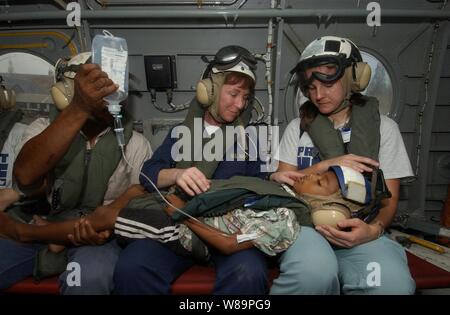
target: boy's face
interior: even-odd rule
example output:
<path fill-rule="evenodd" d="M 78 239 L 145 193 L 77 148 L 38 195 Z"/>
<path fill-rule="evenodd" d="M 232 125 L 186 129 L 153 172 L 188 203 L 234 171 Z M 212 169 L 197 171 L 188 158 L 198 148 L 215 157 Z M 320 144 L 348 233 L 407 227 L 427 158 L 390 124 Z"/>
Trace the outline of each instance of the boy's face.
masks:
<path fill-rule="evenodd" d="M 305 193 L 314 195 L 327 196 L 337 192 L 339 190 L 339 186 L 337 178 L 333 171 L 328 171 L 320 175 L 312 174 L 313 175 L 308 175 L 298 179 L 295 183 L 293 187 L 296 193 L 301 195 Z"/>

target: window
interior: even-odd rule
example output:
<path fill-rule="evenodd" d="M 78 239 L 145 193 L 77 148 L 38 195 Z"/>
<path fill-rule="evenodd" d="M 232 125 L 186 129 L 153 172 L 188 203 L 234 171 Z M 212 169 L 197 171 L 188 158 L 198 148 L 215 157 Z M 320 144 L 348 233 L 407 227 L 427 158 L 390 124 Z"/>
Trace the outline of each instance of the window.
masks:
<path fill-rule="evenodd" d="M 53 104 L 50 93 L 50 89 L 54 81 L 54 66 L 49 63 L 45 60 L 32 54 L 20 52 L 2 54 L 0 57 L 0 76 L 3 77 L 5 86 L 14 90 L 17 96 L 16 98 L 18 103 L 23 103 L 27 105 L 34 104 Z"/>
<path fill-rule="evenodd" d="M 368 87 L 366 89 L 362 94 L 377 97 L 380 107 L 380 113 L 388 115 L 392 109 L 393 95 L 393 91 L 391 78 L 384 65 L 381 61 L 371 54 L 363 51 L 361 51 L 362 59 L 370 65 L 372 72 Z"/>

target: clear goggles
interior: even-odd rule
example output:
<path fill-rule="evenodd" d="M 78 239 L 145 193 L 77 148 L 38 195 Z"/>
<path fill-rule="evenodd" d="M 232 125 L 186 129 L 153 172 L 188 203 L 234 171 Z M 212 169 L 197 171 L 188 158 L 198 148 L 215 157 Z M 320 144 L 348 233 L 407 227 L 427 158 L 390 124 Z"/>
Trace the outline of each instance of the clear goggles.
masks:
<path fill-rule="evenodd" d="M 219 70 L 226 70 L 232 68 L 240 62 L 244 62 L 252 71 L 255 71 L 257 62 L 256 58 L 246 49 L 242 47 L 233 45 L 231 46 L 227 46 L 219 50 L 212 61 L 212 65 Z"/>

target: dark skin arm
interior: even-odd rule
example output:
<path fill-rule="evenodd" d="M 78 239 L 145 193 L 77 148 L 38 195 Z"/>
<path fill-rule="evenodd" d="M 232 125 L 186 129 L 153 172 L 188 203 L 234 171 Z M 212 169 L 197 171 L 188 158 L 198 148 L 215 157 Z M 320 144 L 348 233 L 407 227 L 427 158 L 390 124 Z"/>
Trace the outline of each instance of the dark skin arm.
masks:
<path fill-rule="evenodd" d="M 15 221 L 5 214 L 0 212 L 0 236 L 23 242 L 41 241 L 50 242 L 57 244 L 72 244 L 67 235 L 73 232 L 75 225 L 84 225 L 85 230 L 81 229 L 79 233 L 84 233 L 88 234 L 92 232 L 96 233 L 113 229 L 117 217 L 121 209 L 127 205 L 130 200 L 144 194 L 144 188 L 138 184 L 130 187 L 127 191 L 112 203 L 110 205 L 98 207 L 92 214 L 80 219 L 74 219 L 42 226 L 19 223 Z M 183 221 L 192 231 L 209 244 L 225 254 L 228 255 L 241 250 L 253 247 L 252 241 L 247 241 L 237 244 L 237 234 L 230 235 L 226 234 L 215 228 L 191 219 Z M 166 197 L 173 205 L 179 208 L 184 206 L 185 202 L 174 195 L 170 195 Z M 171 214 L 176 210 L 171 207 L 167 207 L 165 211 Z M 83 235 L 77 235 L 78 239 L 83 239 Z"/>
<path fill-rule="evenodd" d="M 239 251 L 251 248 L 255 245 L 250 241 L 247 241 L 240 243 L 237 242 L 237 234 L 227 234 L 213 227 L 207 225 L 203 223 L 200 223 L 191 219 L 186 219 L 183 223 L 190 228 L 193 232 L 210 245 L 214 247 L 224 254 L 229 255 Z"/>
<path fill-rule="evenodd" d="M 67 108 L 62 111 L 55 121 L 52 122 L 42 133 L 31 139 L 26 143 L 20 152 L 15 162 L 13 171 L 19 185 L 24 188 L 28 186 L 32 186 L 36 187 L 41 185 L 46 174 L 55 167 L 67 151 L 75 137 L 85 124 L 90 116 L 99 111 L 105 110 L 106 102 L 102 99 L 116 90 L 117 86 L 108 78 L 106 73 L 102 71 L 98 65 L 92 64 L 87 64 L 81 66 L 75 78 L 75 86 L 73 99 Z"/>
<path fill-rule="evenodd" d="M 133 185 L 123 194 L 113 202 L 106 206 L 100 206 L 91 214 L 83 218 L 72 219 L 56 223 L 50 223 L 42 226 L 36 225 L 25 224 L 17 222 L 12 219 L 4 213 L 0 212 L 0 236 L 11 239 L 23 242 L 41 241 L 45 242 L 49 242 L 57 244 L 72 244 L 68 238 L 68 234 L 73 233 L 75 224 L 80 224 L 81 220 L 95 231 L 99 232 L 113 229 L 117 217 L 121 209 L 127 205 L 130 200 L 144 194 L 144 188 L 139 185 Z"/>
<path fill-rule="evenodd" d="M 213 227 L 201 222 L 196 221 L 190 218 L 183 222 L 187 227 L 199 237 L 210 245 L 217 249 L 222 253 L 226 255 L 229 255 L 242 250 L 252 248 L 254 244 L 250 241 L 247 241 L 240 243 L 237 242 L 237 234 L 227 234 Z M 175 195 L 169 195 L 165 197 L 169 202 L 178 208 L 182 208 L 186 203 Z M 167 207 L 166 212 L 170 215 L 176 210 L 172 207 Z"/>

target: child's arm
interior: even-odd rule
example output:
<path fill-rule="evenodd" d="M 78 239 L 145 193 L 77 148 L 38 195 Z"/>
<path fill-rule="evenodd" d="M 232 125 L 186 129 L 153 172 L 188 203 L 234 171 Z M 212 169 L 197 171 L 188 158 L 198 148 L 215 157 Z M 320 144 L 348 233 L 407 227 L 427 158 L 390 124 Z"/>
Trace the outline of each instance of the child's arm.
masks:
<path fill-rule="evenodd" d="M 254 246 L 251 241 L 246 241 L 238 244 L 237 239 L 237 234 L 227 234 L 214 227 L 198 221 L 192 219 L 188 219 L 183 222 L 189 229 L 206 242 L 210 245 L 216 248 L 221 252 L 226 255 L 228 255 L 238 251 L 250 248 Z M 186 203 L 174 194 L 166 195 L 166 199 L 173 205 L 178 208 L 183 208 Z M 170 215 L 176 210 L 172 207 L 167 207 L 166 212 Z"/>
<path fill-rule="evenodd" d="M 60 222 L 51 223 L 41 226 L 21 223 L 15 221 L 4 213 L 0 213 L 0 236 L 23 242 L 41 241 L 59 244 L 70 244 L 67 235 L 73 233 L 75 224 L 79 222 L 80 218 L 72 219 Z M 82 219 L 88 221 L 95 231 L 99 232 L 112 229 L 119 212 L 130 200 L 144 193 L 144 188 L 139 185 L 132 185 L 129 189 L 113 202 L 106 206 L 100 206 L 91 214 Z"/>
<path fill-rule="evenodd" d="M 237 242 L 237 234 L 227 234 L 213 227 L 201 222 L 195 221 L 191 219 L 186 219 L 183 223 L 187 226 L 196 234 L 202 239 L 210 245 L 214 247 L 224 254 L 229 255 L 242 250 L 251 248 L 254 246 L 251 241 L 247 241 L 240 243 Z"/>

